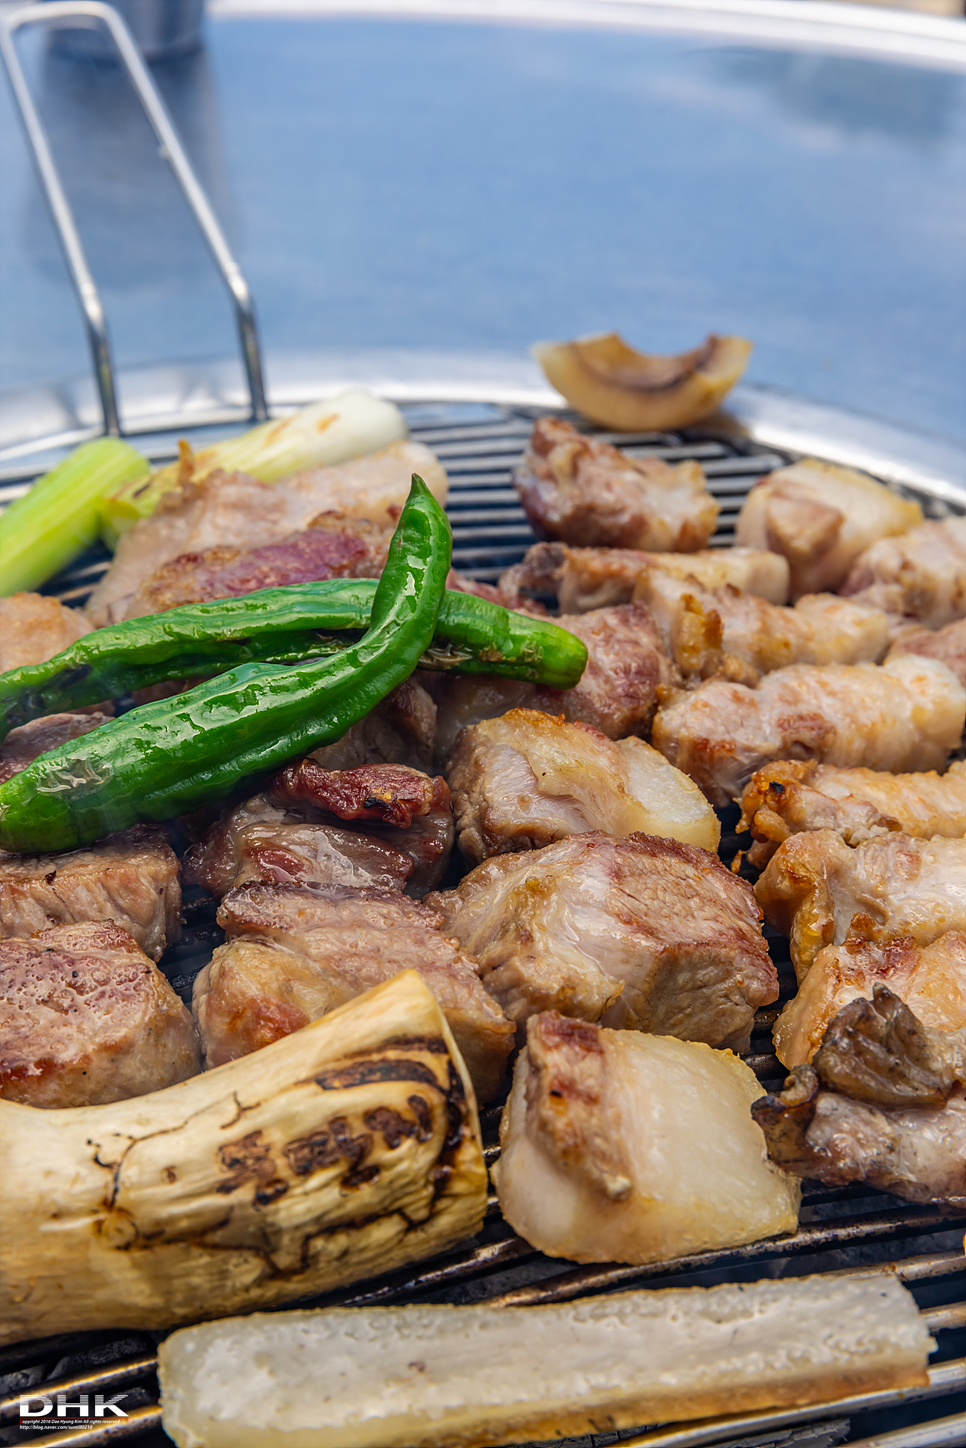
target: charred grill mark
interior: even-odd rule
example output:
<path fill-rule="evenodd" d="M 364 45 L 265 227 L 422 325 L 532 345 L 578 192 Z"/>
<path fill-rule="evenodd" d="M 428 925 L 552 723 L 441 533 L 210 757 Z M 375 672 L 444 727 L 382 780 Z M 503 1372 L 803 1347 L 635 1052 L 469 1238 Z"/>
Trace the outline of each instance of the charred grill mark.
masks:
<path fill-rule="evenodd" d="M 265 1142 L 261 1131 L 257 1130 L 233 1142 L 220 1147 L 217 1154 L 221 1170 L 230 1173 L 228 1179 L 216 1185 L 215 1190 L 220 1194 L 230 1194 L 250 1181 L 255 1183 L 254 1202 L 256 1206 L 268 1206 L 288 1191 L 288 1184 L 279 1178 L 269 1143 Z"/>
<path fill-rule="evenodd" d="M 304 1177 L 344 1159 L 349 1168 L 342 1180 L 342 1185 L 353 1188 L 375 1179 L 380 1169 L 373 1165 L 362 1167 L 371 1150 L 374 1136 L 369 1132 L 353 1136 L 348 1118 L 341 1116 L 332 1119 L 327 1126 L 306 1137 L 288 1143 L 283 1149 L 293 1173 Z"/>
<path fill-rule="evenodd" d="M 427 1102 L 419 1095 L 410 1095 L 407 1099 L 407 1103 L 413 1111 L 417 1122 L 417 1140 L 421 1142 L 431 1139 L 433 1132 L 433 1123 L 431 1110 Z"/>
<path fill-rule="evenodd" d="M 403 1140 L 413 1136 L 420 1130 L 418 1122 L 409 1121 L 392 1108 L 380 1107 L 366 1113 L 363 1118 L 364 1123 L 367 1128 L 382 1135 L 388 1150 L 395 1150 Z"/>
<path fill-rule="evenodd" d="M 339 1090 L 376 1082 L 399 1081 L 415 1081 L 442 1091 L 441 1084 L 430 1067 L 421 1062 L 395 1059 L 379 1060 L 368 1059 L 352 1063 L 323 1072 L 314 1078 L 321 1090 Z"/>
<path fill-rule="evenodd" d="M 387 1039 L 384 1044 L 386 1049 L 402 1049 L 422 1051 L 432 1054 L 449 1054 L 449 1048 L 443 1038 L 439 1036 L 400 1035 Z"/>

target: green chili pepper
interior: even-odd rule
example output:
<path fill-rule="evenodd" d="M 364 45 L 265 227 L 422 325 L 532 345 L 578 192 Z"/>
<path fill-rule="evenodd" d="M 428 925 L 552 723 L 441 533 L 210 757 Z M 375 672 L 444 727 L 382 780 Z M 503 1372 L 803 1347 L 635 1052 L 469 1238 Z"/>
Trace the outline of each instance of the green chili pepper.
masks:
<path fill-rule="evenodd" d="M 368 627 L 377 580 L 332 580 L 260 591 L 240 597 L 193 605 L 95 630 L 44 663 L 19 667 L 0 676 L 0 738 L 33 718 L 94 704 L 159 682 L 221 672 L 248 662 L 292 663 L 336 653 L 352 644 L 352 638 L 332 636 L 332 631 L 363 631 Z M 443 598 L 434 639 L 418 666 L 474 673 L 495 673 L 560 689 L 574 686 L 586 663 L 586 647 L 578 638 L 548 622 L 527 618 L 474 595 L 448 591 Z"/>
<path fill-rule="evenodd" d="M 374 592 L 369 629 L 361 639 L 334 658 L 292 667 L 253 662 L 218 676 L 184 694 L 139 708 L 43 755 L 0 786 L 0 848 L 20 852 L 50 852 L 71 849 L 140 820 L 161 820 L 225 799 L 244 778 L 276 767 L 303 752 L 337 740 L 411 673 L 433 637 L 450 562 L 451 536 L 448 519 L 423 482 L 414 475 L 412 488 L 391 543 L 386 566 Z"/>

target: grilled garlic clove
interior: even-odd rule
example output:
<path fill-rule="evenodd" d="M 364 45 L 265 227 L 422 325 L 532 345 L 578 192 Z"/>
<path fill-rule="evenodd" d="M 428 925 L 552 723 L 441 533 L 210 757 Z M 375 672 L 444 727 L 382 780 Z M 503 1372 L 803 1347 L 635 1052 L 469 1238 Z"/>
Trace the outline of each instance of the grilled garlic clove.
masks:
<path fill-rule="evenodd" d="M 599 334 L 563 343 L 536 343 L 531 350 L 551 383 L 570 404 L 591 420 L 623 432 L 683 427 L 711 414 L 745 371 L 753 344 L 742 337 L 720 337 L 710 334 L 699 348 L 674 356 L 659 356 L 635 351 L 617 333 Z"/>

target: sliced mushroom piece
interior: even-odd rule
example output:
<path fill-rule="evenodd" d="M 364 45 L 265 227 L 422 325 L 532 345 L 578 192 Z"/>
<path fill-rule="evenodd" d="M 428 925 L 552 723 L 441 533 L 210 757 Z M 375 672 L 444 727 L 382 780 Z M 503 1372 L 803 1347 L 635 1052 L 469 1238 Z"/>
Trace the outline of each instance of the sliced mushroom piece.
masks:
<path fill-rule="evenodd" d="M 711 414 L 745 371 L 753 344 L 745 338 L 709 335 L 701 346 L 675 356 L 659 356 L 635 351 L 616 333 L 606 333 L 562 343 L 536 343 L 531 350 L 551 383 L 573 407 L 595 422 L 624 432 L 683 427 Z"/>

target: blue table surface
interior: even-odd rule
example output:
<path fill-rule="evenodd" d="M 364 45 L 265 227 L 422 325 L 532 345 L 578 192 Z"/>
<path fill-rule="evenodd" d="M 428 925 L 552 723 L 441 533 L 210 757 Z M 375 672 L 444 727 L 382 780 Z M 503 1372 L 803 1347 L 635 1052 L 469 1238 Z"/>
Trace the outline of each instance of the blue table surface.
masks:
<path fill-rule="evenodd" d="M 966 76 L 842 55 L 788 51 L 703 37 L 398 20 L 236 19 L 208 20 L 204 50 L 153 70 L 254 292 L 265 347 L 272 348 L 408 347 L 525 349 L 532 341 L 616 328 L 645 350 L 672 351 L 696 344 L 708 330 L 744 333 L 757 343 L 748 377 L 927 432 L 966 439 Z M 232 318 L 223 289 L 121 73 L 56 53 L 39 30 L 19 42 L 109 315 L 117 361 L 124 366 L 225 356 L 236 348 Z M 62 379 L 88 369 L 85 339 L 58 246 L 4 80 L 0 92 L 0 388 Z"/>

